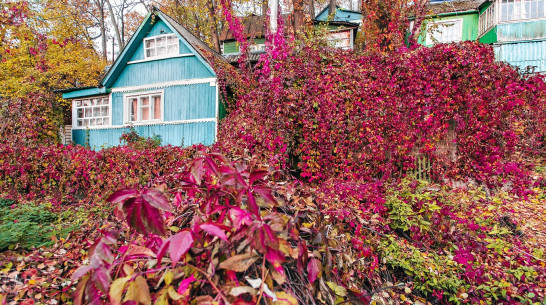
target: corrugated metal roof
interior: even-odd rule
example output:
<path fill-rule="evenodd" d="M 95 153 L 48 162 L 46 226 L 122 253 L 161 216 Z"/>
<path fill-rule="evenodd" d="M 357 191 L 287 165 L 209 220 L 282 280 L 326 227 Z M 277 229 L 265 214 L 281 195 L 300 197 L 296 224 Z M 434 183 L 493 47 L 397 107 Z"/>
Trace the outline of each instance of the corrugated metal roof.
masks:
<path fill-rule="evenodd" d="M 433 15 L 437 15 L 441 14 L 459 12 L 476 10 L 477 11 L 481 4 L 485 2 L 485 0 L 460 0 L 458 1 L 450 1 L 436 2 L 432 2 L 427 5 L 428 14 Z"/>

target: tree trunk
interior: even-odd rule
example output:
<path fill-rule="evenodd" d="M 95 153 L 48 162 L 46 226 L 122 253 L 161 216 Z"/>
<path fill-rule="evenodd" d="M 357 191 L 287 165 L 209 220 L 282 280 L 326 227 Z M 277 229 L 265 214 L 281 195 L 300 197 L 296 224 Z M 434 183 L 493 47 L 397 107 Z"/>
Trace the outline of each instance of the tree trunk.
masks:
<path fill-rule="evenodd" d="M 262 0 L 262 4 L 261 8 L 262 12 L 262 16 L 266 16 L 267 15 L 268 5 L 268 0 Z"/>
<path fill-rule="evenodd" d="M 213 0 L 208 0 L 207 3 L 211 25 L 211 38 L 213 45 L 215 51 L 219 53 L 220 53 L 220 46 L 218 30 L 217 25 L 217 20 L 216 16 L 215 7 Z"/>
<path fill-rule="evenodd" d="M 336 8 L 336 0 L 329 0 L 329 13 L 328 18 L 332 21 L 335 16 Z"/>
<path fill-rule="evenodd" d="M 314 20 L 316 16 L 314 15 L 316 14 L 315 11 L 315 1 L 313 0 L 309 0 L 309 13 L 312 20 Z"/>
<path fill-rule="evenodd" d="M 104 15 L 104 2 L 101 0 L 93 0 L 96 5 L 99 12 L 99 24 L 101 39 L 102 56 L 104 60 L 107 60 L 107 41 L 105 24 Z"/>
<path fill-rule="evenodd" d="M 420 33 L 420 29 L 424 18 L 426 14 L 427 0 L 419 0 L 415 2 L 415 17 L 412 30 L 408 39 L 408 41 L 411 47 L 417 43 L 417 38 Z"/>
<path fill-rule="evenodd" d="M 112 24 L 114 28 L 116 36 L 116 40 L 117 40 L 120 51 L 122 50 L 124 46 L 124 42 L 122 40 L 120 33 L 119 27 L 114 14 L 110 0 L 106 0 L 106 4 L 108 5 L 109 12 Z"/>
<path fill-rule="evenodd" d="M 294 28 L 296 32 L 303 26 L 304 16 L 304 11 L 303 13 L 304 5 L 304 1 L 302 0 L 293 0 L 293 4 L 294 22 Z"/>

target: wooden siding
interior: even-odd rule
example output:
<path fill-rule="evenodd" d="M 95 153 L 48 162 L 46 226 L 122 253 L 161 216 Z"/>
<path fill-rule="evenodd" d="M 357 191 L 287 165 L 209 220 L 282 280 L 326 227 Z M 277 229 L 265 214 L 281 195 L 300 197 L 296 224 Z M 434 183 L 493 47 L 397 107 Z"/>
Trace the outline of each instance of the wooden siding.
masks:
<path fill-rule="evenodd" d="M 200 143 L 206 145 L 210 145 L 215 141 L 216 129 L 216 122 L 197 122 L 195 123 L 164 125 L 134 126 L 134 128 L 142 137 L 152 137 L 155 135 L 161 135 L 161 144 L 178 146 L 182 145 L 189 146 Z M 72 135 L 73 143 L 84 146 L 88 145 L 92 149 L 96 150 L 108 147 L 120 145 L 119 139 L 124 132 L 128 132 L 129 128 L 123 127 L 118 128 L 79 130 L 73 130 Z"/>
<path fill-rule="evenodd" d="M 346 10 L 338 7 L 336 10 L 333 20 L 328 20 L 331 21 L 335 21 L 354 22 L 358 22 L 362 21 L 362 13 L 361 13 L 354 11 Z M 327 21 L 329 16 L 329 8 L 328 6 L 320 12 L 319 15 L 317 15 L 315 19 L 321 21 Z"/>
<path fill-rule="evenodd" d="M 537 21 L 518 22 L 508 23 L 504 23 L 497 25 L 496 33 L 498 42 L 520 41 L 540 39 L 546 39 L 546 20 L 535 20 Z"/>
<path fill-rule="evenodd" d="M 495 51 L 496 59 L 524 69 L 528 66 L 532 66 L 535 67 L 535 72 L 546 72 L 546 39 L 541 41 L 535 41 L 512 43 L 508 43 L 495 45 Z"/>
<path fill-rule="evenodd" d="M 216 110 L 215 106 L 216 100 L 216 86 L 211 86 L 210 83 L 205 83 L 201 84 L 184 85 L 161 88 L 164 92 L 164 121 L 170 121 L 216 118 Z M 120 92 L 112 93 L 112 125 L 123 125 L 123 98 L 126 93 Z M 159 89 L 150 89 L 137 92 L 156 91 Z"/>
<path fill-rule="evenodd" d="M 157 83 L 189 79 L 215 77 L 195 56 L 187 57 L 171 58 L 159 60 L 149 61 L 132 64 L 127 65 L 117 80 L 112 88 L 143 85 Z"/>
<path fill-rule="evenodd" d="M 462 41 L 474 41 L 478 39 L 478 22 L 479 16 L 477 11 L 475 12 L 449 16 L 445 17 L 433 18 L 427 22 L 437 22 L 442 21 L 462 19 Z M 426 45 L 426 35 L 420 35 L 418 39 L 418 44 Z M 440 27 L 438 30 L 441 31 Z M 426 46 L 431 46 L 430 44 Z"/>

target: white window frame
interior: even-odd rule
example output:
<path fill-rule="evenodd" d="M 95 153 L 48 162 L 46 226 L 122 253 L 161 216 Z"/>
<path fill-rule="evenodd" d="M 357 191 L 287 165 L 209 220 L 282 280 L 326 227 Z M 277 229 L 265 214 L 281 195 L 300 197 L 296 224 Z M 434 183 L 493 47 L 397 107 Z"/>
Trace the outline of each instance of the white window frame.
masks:
<path fill-rule="evenodd" d="M 442 20 L 430 22 L 427 24 L 426 39 L 426 45 L 432 45 L 436 43 L 445 43 L 460 42 L 462 41 L 463 19 L 461 18 L 459 19 L 452 19 Z M 433 26 L 437 26 L 439 27 L 433 31 L 436 32 L 441 32 L 443 28 L 445 30 L 449 30 L 451 26 L 445 26 L 445 24 L 456 24 L 456 22 L 460 24 L 458 36 L 458 40 L 446 41 L 447 42 L 441 41 L 435 42 L 432 38 L 433 33 L 430 32 L 429 28 Z"/>
<path fill-rule="evenodd" d="M 165 58 L 167 58 L 178 55 L 180 52 L 180 42 L 177 35 L 174 33 L 169 33 L 167 34 L 163 34 L 155 36 L 144 38 L 143 43 L 144 55 L 144 59 L 147 60 Z M 163 37 L 165 38 L 165 43 L 166 53 L 163 55 L 157 55 L 157 40 Z M 176 50 L 172 53 L 168 53 L 168 47 L 167 43 L 168 37 L 173 37 L 176 43 L 171 45 L 176 45 Z M 151 49 L 155 50 L 156 54 L 152 56 L 148 56 L 147 50 L 151 50 Z M 154 41 L 154 47 L 147 47 L 147 42 Z"/>
<path fill-rule="evenodd" d="M 498 5 L 498 19 L 499 23 L 507 23 L 518 22 L 536 20 L 541 20 L 546 19 L 546 1 L 544 1 L 543 8 L 543 16 L 537 17 L 532 17 L 534 18 L 529 17 L 523 18 L 520 13 L 520 17 L 519 15 L 518 18 L 506 20 L 503 20 L 503 0 L 497 0 L 496 4 Z M 526 2 L 530 2 L 532 1 L 520 0 L 515 0 L 513 3 L 514 6 L 519 5 L 519 6 L 523 6 L 523 8 L 525 8 L 525 4 Z M 520 12 L 522 11 L 520 7 Z"/>
<path fill-rule="evenodd" d="M 75 99 L 72 100 L 72 129 L 99 129 L 106 128 L 112 126 L 112 104 L 111 95 L 105 95 L 101 96 L 97 96 Z M 91 125 L 85 126 L 85 123 L 81 126 L 78 125 L 78 110 L 81 109 L 84 111 L 84 116 L 80 119 L 85 120 L 90 119 L 88 120 L 100 118 L 101 120 L 108 119 L 108 123 L 100 125 Z M 103 108 L 101 107 L 107 106 L 108 112 L 107 116 L 93 116 L 86 118 L 85 115 L 85 109 L 91 109 L 98 107 Z M 83 106 L 83 101 L 91 101 L 95 99 L 101 99 L 102 101 L 107 100 L 107 105 Z M 82 106 L 78 106 L 79 102 Z"/>
<path fill-rule="evenodd" d="M 146 91 L 126 93 L 123 98 L 124 104 L 123 111 L 124 125 L 138 125 L 147 124 L 156 122 L 160 122 L 164 121 L 164 111 L 165 113 L 164 104 L 165 104 L 164 97 L 164 90 L 155 90 L 151 91 Z M 150 109 L 150 117 L 153 117 L 154 111 L 154 105 L 152 97 L 159 95 L 161 100 L 160 101 L 161 108 L 160 113 L 160 119 L 156 119 L 142 120 L 131 121 L 131 106 L 130 99 L 136 98 L 138 99 L 137 106 L 139 114 L 141 106 L 140 104 L 141 98 L 145 97 L 149 97 Z"/>

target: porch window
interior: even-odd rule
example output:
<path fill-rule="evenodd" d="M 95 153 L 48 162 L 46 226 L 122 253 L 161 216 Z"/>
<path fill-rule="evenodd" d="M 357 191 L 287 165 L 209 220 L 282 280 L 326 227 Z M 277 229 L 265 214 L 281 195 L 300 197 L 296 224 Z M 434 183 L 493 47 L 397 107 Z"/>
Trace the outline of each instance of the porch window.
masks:
<path fill-rule="evenodd" d="M 108 96 L 104 96 L 102 97 L 97 97 L 85 99 L 77 100 L 74 101 L 74 109 L 75 121 L 76 127 L 82 128 L 86 127 L 105 126 L 110 126 L 110 102 Z"/>
<path fill-rule="evenodd" d="M 501 0 L 501 4 L 500 21 L 513 21 L 520 20 L 533 19 L 544 18 L 546 13 L 546 0 Z"/>
<path fill-rule="evenodd" d="M 432 22 L 428 23 L 427 27 L 426 44 L 431 45 L 435 43 L 443 43 L 458 42 L 462 41 L 462 19 L 456 20 L 448 20 L 444 21 Z"/>
<path fill-rule="evenodd" d="M 162 120 L 163 116 L 163 92 L 152 92 L 148 93 L 142 93 L 125 96 L 126 106 L 126 122 L 134 123 L 152 121 L 158 121 Z"/>
<path fill-rule="evenodd" d="M 175 54 L 179 54 L 179 40 L 175 34 L 165 34 L 144 39 L 144 47 L 145 59 L 157 57 L 164 57 Z"/>

